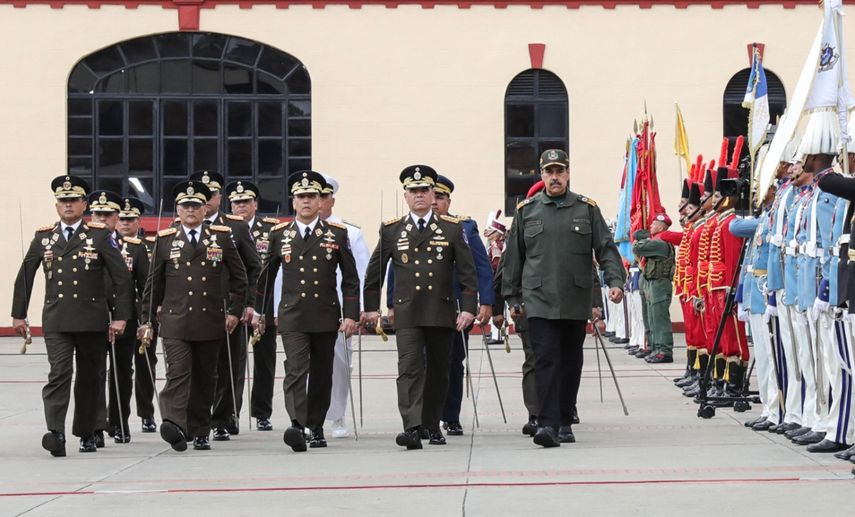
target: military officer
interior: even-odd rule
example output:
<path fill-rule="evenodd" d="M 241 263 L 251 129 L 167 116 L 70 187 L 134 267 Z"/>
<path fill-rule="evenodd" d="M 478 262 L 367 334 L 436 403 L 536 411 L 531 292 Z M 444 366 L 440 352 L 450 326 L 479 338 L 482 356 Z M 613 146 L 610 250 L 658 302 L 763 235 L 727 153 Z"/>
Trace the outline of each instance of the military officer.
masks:
<path fill-rule="evenodd" d="M 645 358 L 648 363 L 673 363 L 673 338 L 671 326 L 670 307 L 673 286 L 672 282 L 675 269 L 675 249 L 669 242 L 657 237 L 671 225 L 671 220 L 664 212 L 655 216 L 649 231 L 641 230 L 636 232 L 633 247 L 633 254 L 641 259 L 642 278 L 641 287 L 645 294 L 649 348 L 652 353 Z"/>
<path fill-rule="evenodd" d="M 276 337 L 273 298 L 269 296 L 261 301 L 264 308 L 261 318 L 264 328 L 255 333 L 249 342 L 253 344 L 253 382 L 250 397 L 250 415 L 256 419 L 256 429 L 260 431 L 269 431 L 273 429 L 270 419 L 272 412 L 272 404 L 276 359 Z M 267 259 L 270 248 L 270 231 L 280 221 L 272 217 L 257 217 L 258 203 L 260 192 L 256 184 L 246 180 L 239 180 L 226 185 L 226 195 L 230 203 L 232 215 L 240 218 L 246 225 L 260 264 L 264 264 Z M 244 323 L 239 327 L 239 331 L 229 339 L 244 340 L 251 330 Z M 221 439 L 226 436 L 223 427 L 215 431 Z M 226 387 L 226 383 L 217 384 L 230 392 L 231 386 Z M 220 366 L 224 365 L 221 356 Z"/>
<path fill-rule="evenodd" d="M 254 288 L 246 292 L 246 308 L 240 319 L 242 324 L 235 328 L 223 345 L 219 358 L 215 396 L 212 411 L 213 441 L 229 441 L 231 436 L 239 433 L 239 417 L 244 389 L 248 335 L 247 326 L 253 318 L 252 308 L 255 300 Z M 249 286 L 256 285 L 261 264 L 256 247 L 244 218 L 235 214 L 222 215 L 220 211 L 224 181 L 223 176 L 216 171 L 197 171 L 190 176 L 190 180 L 203 182 L 211 190 L 211 195 L 207 202 L 204 223 L 225 226 L 231 228 L 231 235 L 246 271 Z M 227 272 L 223 278 L 225 293 L 228 280 Z"/>
<path fill-rule="evenodd" d="M 140 216 L 145 212 L 145 206 L 142 201 L 131 196 L 122 199 L 116 229 L 122 241 L 127 243 L 125 259 L 127 264 L 130 256 L 132 263 L 134 277 L 138 274 L 143 274 L 143 289 L 146 275 L 150 274 L 150 261 L 151 249 L 148 244 L 153 244 L 155 237 L 151 237 L 151 243 L 145 239 L 140 239 Z M 142 420 L 141 427 L 142 433 L 152 433 L 158 430 L 154 418 L 154 399 L 157 357 L 156 350 L 157 336 L 153 335 L 148 346 L 144 348 L 144 354 L 139 353 L 139 347 L 133 355 L 135 372 L 134 379 L 134 389 L 137 416 Z M 141 309 L 142 295 L 142 288 L 137 292 L 138 302 L 137 307 Z M 149 317 L 137 314 L 138 320 L 145 320 Z M 138 250 L 142 251 L 145 257 L 137 256 Z"/>
<path fill-rule="evenodd" d="M 60 222 L 37 229 L 16 279 L 11 313 L 15 330 L 24 337 L 29 333 L 28 307 L 36 272 L 41 266 L 45 276 L 46 288 L 42 322 L 50 370 L 48 381 L 42 392 L 48 432 L 42 437 L 42 446 L 54 456 L 65 456 L 65 421 L 76 362 L 74 389 L 75 404 L 72 433 L 80 438 L 80 452 L 96 452 L 95 435 L 99 386 L 102 382 L 101 372 L 105 361 L 105 342 L 115 336 L 121 336 L 131 315 L 130 277 L 115 243 L 103 224 L 83 221 L 89 185 L 82 178 L 63 174 L 50 182 Z M 111 322 L 106 296 L 105 271 L 116 287 L 115 309 Z"/>
<path fill-rule="evenodd" d="M 124 262 L 133 280 L 127 287 L 130 292 L 129 297 L 134 301 L 132 316 L 127 323 L 125 332 L 111 344 L 106 345 L 110 366 L 106 387 L 102 382 L 100 399 L 104 400 L 105 389 L 110 395 L 107 419 L 99 417 L 99 421 L 103 421 L 110 436 L 114 437 L 116 443 L 130 443 L 128 420 L 130 413 L 130 402 L 134 372 L 134 357 L 136 349 L 136 333 L 139 308 L 149 268 L 149 260 L 141 239 L 134 236 L 123 237 L 116 231 L 120 213 L 125 201 L 119 195 L 109 191 L 95 191 L 89 197 L 89 205 L 93 221 L 104 224 L 118 246 Z M 112 312 L 116 312 L 113 302 L 117 297 L 113 283 L 109 277 L 105 277 L 108 303 Z M 99 411 L 104 405 L 99 404 Z"/>
<path fill-rule="evenodd" d="M 192 437 L 195 450 L 210 450 L 209 437 L 218 359 L 225 337 L 224 332 L 233 332 L 243 312 L 248 289 L 245 268 L 236 249 L 228 226 L 214 224 L 204 225 L 204 206 L 212 193 L 202 181 L 186 180 L 173 188 L 179 224 L 159 232 L 152 259 L 152 272 L 146 283 L 142 315 L 158 314 L 166 359 L 166 384 L 159 397 L 163 421 L 160 428 L 161 437 L 177 451 L 187 450 L 186 437 Z M 149 321 L 141 325 L 138 334 L 142 338 L 155 322 Z M 225 276 L 229 282 L 224 289 Z"/>
<path fill-rule="evenodd" d="M 283 439 L 295 452 L 307 451 L 305 429 L 311 432 L 309 447 L 327 447 L 323 426 L 330 402 L 335 342 L 340 331 L 347 339 L 354 333 L 359 315 L 359 280 L 345 225 L 320 219 L 320 195 L 325 186 L 324 178 L 314 170 L 295 173 L 291 188 L 295 218 L 292 222 L 275 225 L 271 232 L 269 256 L 259 284 L 259 294 L 263 297 L 271 291 L 276 277 L 265 270 L 283 268 L 282 299 L 279 308 L 278 327 L 286 354 L 283 388 L 286 409 L 291 419 L 291 426 L 286 429 Z M 341 287 L 344 300 L 339 304 L 337 294 L 337 272 L 340 268 L 342 276 Z"/>
<path fill-rule="evenodd" d="M 466 242 L 460 219 L 435 213 L 432 208 L 437 177 L 436 170 L 426 165 L 412 165 L 404 169 L 399 176 L 409 210 L 406 215 L 384 222 L 380 229 L 380 239 L 367 268 L 364 292 L 365 314 L 361 321 L 373 327 L 379 317 L 380 295 L 387 263 L 391 260 L 395 273 L 395 321 L 398 355 L 398 371 L 397 386 L 399 411 L 402 416 L 404 431 L 396 436 L 396 443 L 408 449 L 422 449 L 420 427 L 427 427 L 430 444 L 439 445 L 446 444 L 439 423 L 448 388 L 450 355 L 455 333 L 462 331 L 473 323 L 477 305 L 477 276 L 470 249 Z M 459 307 L 453 291 L 453 276 L 456 269 L 461 290 Z"/>
<path fill-rule="evenodd" d="M 572 431 L 570 409 L 575 403 L 582 367 L 582 346 L 585 336 L 587 320 L 591 318 L 591 303 L 578 304 L 578 299 L 591 301 L 592 277 L 592 259 L 595 255 L 610 288 L 609 299 L 616 304 L 622 300 L 625 275 L 620 256 L 600 211 L 593 200 L 569 190 L 569 158 L 563 150 L 544 151 L 540 160 L 541 177 L 546 185 L 544 191 L 519 203 L 508 240 L 502 292 L 509 305 L 521 307 L 515 313 L 526 313 L 536 358 L 535 375 L 538 391 L 538 429 L 533 442 L 547 448 L 575 441 Z"/>

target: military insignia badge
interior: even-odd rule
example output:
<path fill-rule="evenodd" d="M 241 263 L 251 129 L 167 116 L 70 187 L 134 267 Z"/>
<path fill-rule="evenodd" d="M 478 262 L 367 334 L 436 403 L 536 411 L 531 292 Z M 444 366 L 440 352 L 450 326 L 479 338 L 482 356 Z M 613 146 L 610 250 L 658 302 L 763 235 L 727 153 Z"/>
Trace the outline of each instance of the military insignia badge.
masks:
<path fill-rule="evenodd" d="M 107 197 L 105 192 L 102 192 L 99 197 L 98 202 L 103 205 L 107 203 Z"/>
<path fill-rule="evenodd" d="M 264 239 L 260 239 L 256 241 L 256 251 L 261 254 L 265 254 L 268 252 L 269 248 L 269 242 Z"/>
<path fill-rule="evenodd" d="M 403 263 L 408 263 L 409 259 L 407 254 L 406 253 L 402 253 L 400 258 Z"/>
<path fill-rule="evenodd" d="M 558 159 L 558 155 L 556 151 L 555 150 L 551 150 L 547 155 L 547 158 L 551 160 L 555 160 Z"/>
<path fill-rule="evenodd" d="M 818 72 L 824 72 L 833 69 L 836 64 L 839 60 L 840 55 L 836 52 L 836 48 L 826 43 L 821 50 L 819 61 Z"/>

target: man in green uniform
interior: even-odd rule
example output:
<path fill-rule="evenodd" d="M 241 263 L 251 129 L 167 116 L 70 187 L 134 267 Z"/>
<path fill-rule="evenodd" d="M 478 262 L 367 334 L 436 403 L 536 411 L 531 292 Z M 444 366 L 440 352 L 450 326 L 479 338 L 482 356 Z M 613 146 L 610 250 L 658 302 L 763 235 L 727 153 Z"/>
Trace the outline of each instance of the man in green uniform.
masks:
<path fill-rule="evenodd" d="M 474 263 L 459 220 L 446 215 L 438 215 L 432 211 L 437 172 L 427 165 L 413 165 L 404 169 L 399 178 L 404 188 L 404 197 L 410 211 L 404 216 L 384 222 L 380 229 L 380 239 L 367 267 L 363 296 L 365 311 L 361 322 L 374 326 L 379 316 L 380 294 L 387 263 L 391 260 L 395 272 L 394 301 L 398 364 L 397 390 L 399 410 L 405 430 L 396 437 L 396 443 L 408 449 L 421 449 L 420 426 L 427 429 L 430 443 L 436 445 L 446 444 L 439 423 L 449 384 L 450 355 L 455 332 L 460 332 L 473 323 L 477 307 L 477 281 Z M 454 294 L 453 272 L 456 266 L 461 293 L 459 307 Z"/>
<path fill-rule="evenodd" d="M 13 326 L 22 337 L 29 333 L 28 307 L 35 275 L 40 266 L 44 270 L 46 286 L 42 322 L 50 371 L 48 381 L 42 392 L 48 432 L 42 437 L 42 446 L 54 456 L 65 456 L 65 423 L 72 383 L 72 375 L 76 373 L 74 385 L 75 406 L 72 433 L 80 438 L 80 452 L 96 452 L 95 436 L 99 391 L 105 359 L 105 344 L 108 339 L 123 335 L 127 321 L 131 316 L 130 277 L 115 243 L 103 224 L 83 221 L 89 187 L 83 179 L 68 175 L 55 178 L 51 185 L 60 222 L 39 228 L 34 236 L 15 281 L 12 309 Z M 111 322 L 106 296 L 105 271 L 115 285 L 117 295 Z"/>
<path fill-rule="evenodd" d="M 641 288 L 645 302 L 645 320 L 650 353 L 645 360 L 650 363 L 673 363 L 673 339 L 670 312 L 670 307 L 673 289 L 673 278 L 675 270 L 675 249 L 670 243 L 655 237 L 669 228 L 671 222 L 666 214 L 657 214 L 649 230 L 640 230 L 634 233 L 633 255 L 641 258 Z"/>
<path fill-rule="evenodd" d="M 536 357 L 535 372 L 539 409 L 537 413 L 539 426 L 533 442 L 544 447 L 558 447 L 561 442 L 573 442 L 571 407 L 575 405 L 581 374 L 583 358 L 582 347 L 591 313 L 592 270 L 594 256 L 605 276 L 611 302 L 618 303 L 622 300 L 625 271 L 608 227 L 599 209 L 593 200 L 569 190 L 569 160 L 565 151 L 548 149 L 540 157 L 541 177 L 545 185 L 545 190 L 519 203 L 507 242 L 502 292 L 513 313 L 527 315 L 532 345 Z"/>

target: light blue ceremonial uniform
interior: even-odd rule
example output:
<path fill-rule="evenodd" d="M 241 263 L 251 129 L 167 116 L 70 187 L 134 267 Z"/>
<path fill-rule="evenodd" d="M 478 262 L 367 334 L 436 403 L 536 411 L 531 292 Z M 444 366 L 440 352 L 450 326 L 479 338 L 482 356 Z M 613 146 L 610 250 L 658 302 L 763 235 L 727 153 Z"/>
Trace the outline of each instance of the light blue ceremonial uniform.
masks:
<path fill-rule="evenodd" d="M 795 201 L 795 190 L 791 181 L 778 191 L 773 208 L 770 212 L 770 219 L 767 240 L 770 244 L 769 253 L 769 261 L 767 267 L 767 288 L 770 293 L 780 290 L 784 288 L 783 265 L 784 231 L 786 224 L 786 219 L 790 205 Z"/>
<path fill-rule="evenodd" d="M 786 305 L 794 306 L 798 304 L 799 285 L 798 280 L 798 257 L 800 232 L 803 215 L 806 211 L 803 207 L 808 197 L 810 186 L 799 187 L 794 201 L 790 206 L 788 212 L 786 230 L 784 234 L 785 245 L 784 266 L 784 293 L 782 302 Z"/>
<path fill-rule="evenodd" d="M 764 314 L 766 307 L 766 297 L 764 293 L 767 272 L 763 272 L 768 267 L 770 246 L 767 237 L 769 230 L 769 220 L 770 212 L 766 211 L 758 219 L 738 219 L 731 222 L 730 231 L 737 237 L 753 239 L 749 253 L 743 290 L 743 306 L 753 314 Z"/>

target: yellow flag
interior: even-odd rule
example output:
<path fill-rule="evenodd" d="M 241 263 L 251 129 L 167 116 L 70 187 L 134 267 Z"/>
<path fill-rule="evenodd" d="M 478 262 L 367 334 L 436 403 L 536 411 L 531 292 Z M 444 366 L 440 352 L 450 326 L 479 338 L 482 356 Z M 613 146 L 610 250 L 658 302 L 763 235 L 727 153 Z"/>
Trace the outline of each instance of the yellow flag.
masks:
<path fill-rule="evenodd" d="M 678 104 L 675 102 L 676 112 L 676 123 L 674 149 L 675 155 L 682 157 L 685 162 L 686 167 L 686 171 L 691 170 L 691 165 L 688 139 L 682 114 Z"/>

